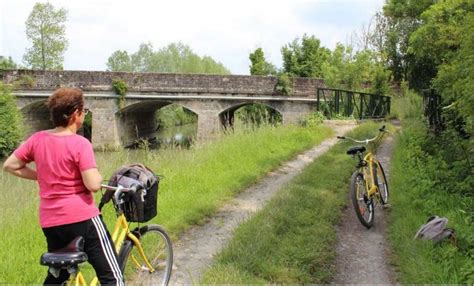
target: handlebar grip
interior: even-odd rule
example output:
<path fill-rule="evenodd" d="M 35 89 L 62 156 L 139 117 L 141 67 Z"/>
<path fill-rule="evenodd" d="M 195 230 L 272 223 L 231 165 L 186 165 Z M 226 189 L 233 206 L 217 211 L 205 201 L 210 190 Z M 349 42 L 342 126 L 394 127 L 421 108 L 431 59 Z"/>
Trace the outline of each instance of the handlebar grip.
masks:
<path fill-rule="evenodd" d="M 337 139 L 345 139 L 345 137 L 343 136 L 337 136 Z"/>

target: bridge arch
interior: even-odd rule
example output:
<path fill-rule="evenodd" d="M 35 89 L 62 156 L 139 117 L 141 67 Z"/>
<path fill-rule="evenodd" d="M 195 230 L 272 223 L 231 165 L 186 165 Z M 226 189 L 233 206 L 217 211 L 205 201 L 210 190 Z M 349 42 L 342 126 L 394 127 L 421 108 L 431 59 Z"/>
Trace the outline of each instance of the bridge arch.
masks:
<path fill-rule="evenodd" d="M 242 102 L 234 105 L 223 110 L 219 112 L 219 117 L 221 125 L 224 129 L 233 128 L 235 121 L 236 112 L 241 111 L 245 117 L 248 112 L 247 116 L 251 116 L 246 120 L 244 118 L 244 124 L 260 125 L 266 121 L 273 123 L 281 123 L 282 116 L 282 112 L 279 110 L 278 105 L 273 105 L 267 102 L 257 102 L 254 101 L 250 102 Z M 245 108 L 248 110 L 241 110 Z"/>
<path fill-rule="evenodd" d="M 116 111 L 115 118 L 118 134 L 118 138 L 123 146 L 133 146 L 138 140 L 143 139 L 154 141 L 156 138 L 156 133 L 159 127 L 156 115 L 157 111 L 172 104 L 180 106 L 196 115 L 197 118 L 199 116 L 193 108 L 179 102 L 163 100 L 147 100 L 145 101 L 141 100 L 137 101 L 129 100 L 124 108 Z"/>

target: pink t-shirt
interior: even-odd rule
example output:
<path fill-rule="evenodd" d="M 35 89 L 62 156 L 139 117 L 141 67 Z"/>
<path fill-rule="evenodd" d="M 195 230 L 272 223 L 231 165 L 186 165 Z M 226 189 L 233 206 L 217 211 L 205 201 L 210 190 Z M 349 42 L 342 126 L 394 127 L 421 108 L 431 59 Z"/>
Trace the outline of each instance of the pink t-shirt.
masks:
<path fill-rule="evenodd" d="M 63 136 L 52 134 L 47 131 L 39 131 L 27 139 L 14 153 L 17 158 L 27 163 L 35 161 L 38 180 L 40 199 L 39 215 L 41 227 L 45 228 L 50 227 L 78 222 L 89 219 L 98 215 L 99 211 L 95 204 L 92 193 L 85 186 L 82 179 L 81 172 L 92 168 L 96 168 L 96 163 L 91 143 L 85 138 L 79 135 L 75 134 Z"/>

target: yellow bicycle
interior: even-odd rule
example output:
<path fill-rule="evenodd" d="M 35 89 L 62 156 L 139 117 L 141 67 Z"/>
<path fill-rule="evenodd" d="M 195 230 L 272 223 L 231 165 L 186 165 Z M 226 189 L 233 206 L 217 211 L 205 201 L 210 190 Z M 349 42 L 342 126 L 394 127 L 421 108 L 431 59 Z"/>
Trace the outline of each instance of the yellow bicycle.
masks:
<path fill-rule="evenodd" d="M 111 235 L 117 252 L 120 266 L 126 280 L 145 285 L 153 284 L 160 285 L 167 285 L 171 276 L 173 257 L 172 245 L 169 236 L 161 226 L 152 224 L 148 225 L 138 226 L 132 230 L 124 214 L 124 205 L 126 202 L 127 194 L 137 191 L 136 187 L 128 188 L 117 186 L 102 185 L 102 189 L 114 191 L 113 199 L 116 210 L 117 217 L 114 229 Z M 79 268 L 80 264 L 87 261 L 87 254 L 83 251 L 84 243 L 83 237 L 76 237 L 69 245 L 62 249 L 57 251 L 45 253 L 41 256 L 40 264 L 48 266 L 51 274 L 58 275 L 61 269 L 66 269 L 71 275 L 66 285 L 87 285 L 87 283 Z M 88 285 L 99 285 L 97 277 L 96 276 Z"/>
<path fill-rule="evenodd" d="M 358 219 L 365 227 L 370 228 L 373 226 L 374 220 L 374 211 L 375 205 L 378 201 L 383 205 L 388 204 L 389 190 L 384 170 L 380 162 L 376 159 L 375 155 L 369 152 L 364 156 L 363 155 L 366 150 L 366 146 L 355 146 L 347 150 L 347 154 L 358 157 L 358 163 L 351 177 L 350 192 L 351 199 Z M 368 144 L 373 141 L 380 140 L 387 131 L 385 130 L 385 126 L 379 129 L 378 135 L 371 139 L 359 140 L 345 136 L 338 136 L 337 139 L 347 139 L 357 143 Z"/>

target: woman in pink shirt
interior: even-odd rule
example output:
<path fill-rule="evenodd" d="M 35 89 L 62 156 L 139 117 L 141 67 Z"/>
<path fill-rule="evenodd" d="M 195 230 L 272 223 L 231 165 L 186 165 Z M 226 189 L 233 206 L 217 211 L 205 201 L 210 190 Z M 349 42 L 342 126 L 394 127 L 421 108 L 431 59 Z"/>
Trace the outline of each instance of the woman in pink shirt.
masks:
<path fill-rule="evenodd" d="M 88 109 L 84 109 L 84 99 L 82 91 L 76 88 L 59 88 L 48 98 L 48 106 L 55 128 L 37 132 L 27 139 L 4 163 L 4 170 L 22 178 L 38 181 L 40 198 L 39 215 L 40 223 L 47 241 L 48 251 L 53 251 L 63 248 L 77 236 L 83 236 L 85 240 L 84 250 L 88 256 L 88 260 L 94 268 L 101 284 L 123 285 L 123 277 L 117 261 L 117 255 L 109 234 L 94 202 L 93 193 L 99 191 L 102 178 L 97 168 L 91 143 L 85 138 L 75 133 L 82 125 Z M 44 284 L 61 284 L 69 278 L 69 274 L 66 270 L 62 270 L 59 277 L 54 277 L 49 271 Z M 35 161 L 36 169 L 33 169 L 26 164 Z"/>

